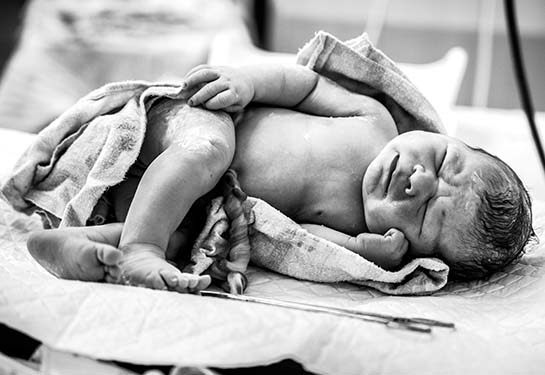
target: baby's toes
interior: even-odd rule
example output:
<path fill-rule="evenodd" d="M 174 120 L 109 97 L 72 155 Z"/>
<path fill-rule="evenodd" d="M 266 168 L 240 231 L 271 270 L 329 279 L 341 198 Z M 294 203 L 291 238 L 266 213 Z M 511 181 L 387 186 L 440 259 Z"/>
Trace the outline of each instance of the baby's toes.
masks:
<path fill-rule="evenodd" d="M 179 271 L 165 270 L 161 270 L 159 271 L 161 278 L 162 276 L 163 281 L 167 286 L 170 289 L 176 289 L 178 286 L 179 277 L 178 277 L 180 273 Z"/>
<path fill-rule="evenodd" d="M 104 277 L 104 279 L 107 283 L 114 284 L 118 284 L 120 283 L 120 279 L 118 277 L 114 277 L 107 273 L 106 273 Z"/>
<path fill-rule="evenodd" d="M 182 273 L 178 278 L 178 283 L 176 287 L 175 286 L 176 291 L 180 292 L 181 293 L 186 293 L 188 292 L 188 288 L 189 282 L 188 276 L 190 276 L 190 274 Z"/>
<path fill-rule="evenodd" d="M 192 276 L 188 281 L 188 291 L 191 293 L 195 293 L 205 289 L 211 284 L 211 277 L 208 275 L 190 275 Z"/>
<path fill-rule="evenodd" d="M 197 292 L 205 289 L 210 286 L 211 282 L 211 278 L 210 275 L 200 275 L 202 276 L 198 276 L 198 280 L 197 284 L 194 288 L 189 291 L 193 292 Z"/>
<path fill-rule="evenodd" d="M 110 276 L 109 277 L 114 280 L 118 280 L 120 277 L 122 272 L 121 268 L 117 265 L 108 266 L 108 265 L 104 267 L 105 273 L 106 271 L 106 276 Z"/>
<path fill-rule="evenodd" d="M 164 290 L 168 288 L 164 281 L 159 272 L 150 272 L 146 277 L 144 282 L 144 286 L 154 289 L 160 290 Z"/>
<path fill-rule="evenodd" d="M 103 280 L 106 274 L 105 269 L 106 263 L 103 261 L 105 260 L 114 264 L 120 252 L 116 248 L 100 243 L 93 242 L 86 240 L 82 240 L 78 238 L 70 243 L 76 251 L 74 251 L 74 260 L 78 267 L 75 270 L 75 279 L 83 280 L 96 281 Z"/>
<path fill-rule="evenodd" d="M 199 287 L 199 282 L 202 277 L 202 276 L 190 274 L 188 273 L 182 273 L 179 277 L 179 279 L 177 291 L 182 292 L 180 293 L 194 292 L 200 290 Z"/>
<path fill-rule="evenodd" d="M 114 266 L 118 264 L 122 256 L 122 252 L 118 249 L 112 246 L 106 244 L 96 243 L 97 250 L 96 255 L 99 261 L 103 264 L 107 266 Z"/>
<path fill-rule="evenodd" d="M 188 278 L 188 288 L 189 290 L 193 290 L 198 284 L 199 280 L 198 276 L 194 275 L 189 275 Z"/>

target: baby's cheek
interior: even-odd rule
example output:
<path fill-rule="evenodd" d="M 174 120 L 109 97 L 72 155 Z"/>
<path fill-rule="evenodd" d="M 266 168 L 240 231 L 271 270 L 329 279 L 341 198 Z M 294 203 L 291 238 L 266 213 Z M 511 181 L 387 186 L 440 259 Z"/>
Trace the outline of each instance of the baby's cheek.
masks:
<path fill-rule="evenodd" d="M 377 156 L 371 163 L 367 168 L 363 177 L 362 190 L 362 195 L 364 199 L 370 199 L 376 191 L 379 184 L 380 183 L 381 171 L 379 160 Z"/>
<path fill-rule="evenodd" d="M 369 232 L 374 233 L 381 234 L 385 234 L 391 227 L 387 223 L 388 221 L 385 216 L 382 207 L 374 202 L 368 202 L 368 205 L 364 207 L 366 225 Z"/>

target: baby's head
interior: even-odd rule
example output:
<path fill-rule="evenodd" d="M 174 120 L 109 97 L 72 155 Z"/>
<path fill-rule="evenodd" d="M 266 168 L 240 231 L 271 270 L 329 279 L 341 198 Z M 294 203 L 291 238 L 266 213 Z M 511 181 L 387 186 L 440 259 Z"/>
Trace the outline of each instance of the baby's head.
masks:
<path fill-rule="evenodd" d="M 434 256 L 443 259 L 451 268 L 450 276 L 455 279 L 475 279 L 484 277 L 510 264 L 522 255 L 525 244 L 533 237 L 531 205 L 530 198 L 521 181 L 511 168 L 499 159 L 480 149 L 475 149 L 456 139 L 443 135 L 418 131 L 401 134 L 389 142 L 369 166 L 363 180 L 362 190 L 366 223 L 370 232 L 383 233 L 394 227 L 403 232 L 410 244 L 409 255 L 413 257 Z"/>

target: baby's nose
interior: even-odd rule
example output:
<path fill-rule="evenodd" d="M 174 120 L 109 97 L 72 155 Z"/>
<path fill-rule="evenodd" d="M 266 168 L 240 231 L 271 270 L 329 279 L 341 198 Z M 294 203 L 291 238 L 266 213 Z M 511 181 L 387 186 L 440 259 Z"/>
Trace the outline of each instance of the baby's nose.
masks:
<path fill-rule="evenodd" d="M 413 167 L 413 171 L 408 180 L 408 185 L 405 189 L 405 192 L 408 196 L 420 199 L 425 200 L 434 195 L 437 187 L 437 183 L 436 178 L 434 172 L 430 170 L 426 170 L 422 165 L 418 164 Z"/>

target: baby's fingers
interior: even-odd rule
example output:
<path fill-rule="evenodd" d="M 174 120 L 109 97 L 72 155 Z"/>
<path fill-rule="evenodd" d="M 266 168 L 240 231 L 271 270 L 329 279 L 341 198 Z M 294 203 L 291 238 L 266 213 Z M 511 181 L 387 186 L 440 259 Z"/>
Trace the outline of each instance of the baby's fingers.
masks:
<path fill-rule="evenodd" d="M 392 228 L 387 231 L 384 236 L 391 241 L 392 244 L 399 249 L 406 251 L 408 247 L 408 242 L 403 232 L 399 231 L 398 229 Z"/>
<path fill-rule="evenodd" d="M 186 73 L 186 77 L 189 76 L 194 73 L 200 70 L 206 69 L 210 69 L 211 67 L 211 65 L 205 64 L 201 64 L 194 67 L 189 71 Z"/>
<path fill-rule="evenodd" d="M 394 239 L 400 239 L 405 237 L 403 233 L 399 230 L 395 228 L 391 228 L 383 235 L 386 237 L 390 237 Z"/>
<path fill-rule="evenodd" d="M 184 81 L 184 85 L 185 89 L 189 89 L 194 86 L 214 81 L 220 77 L 220 73 L 216 70 L 207 68 L 203 68 L 194 72 L 189 72 Z"/>
<path fill-rule="evenodd" d="M 207 102 L 223 92 L 229 88 L 227 82 L 223 80 L 216 80 L 205 85 L 199 90 L 189 98 L 188 103 L 193 106 L 203 104 Z"/>
<path fill-rule="evenodd" d="M 221 109 L 225 110 L 229 112 L 234 112 L 242 109 L 242 106 L 236 104 L 238 101 L 239 97 L 234 91 L 230 90 L 226 90 L 214 96 L 210 99 L 204 104 L 205 108 L 212 110 L 217 110 Z"/>

